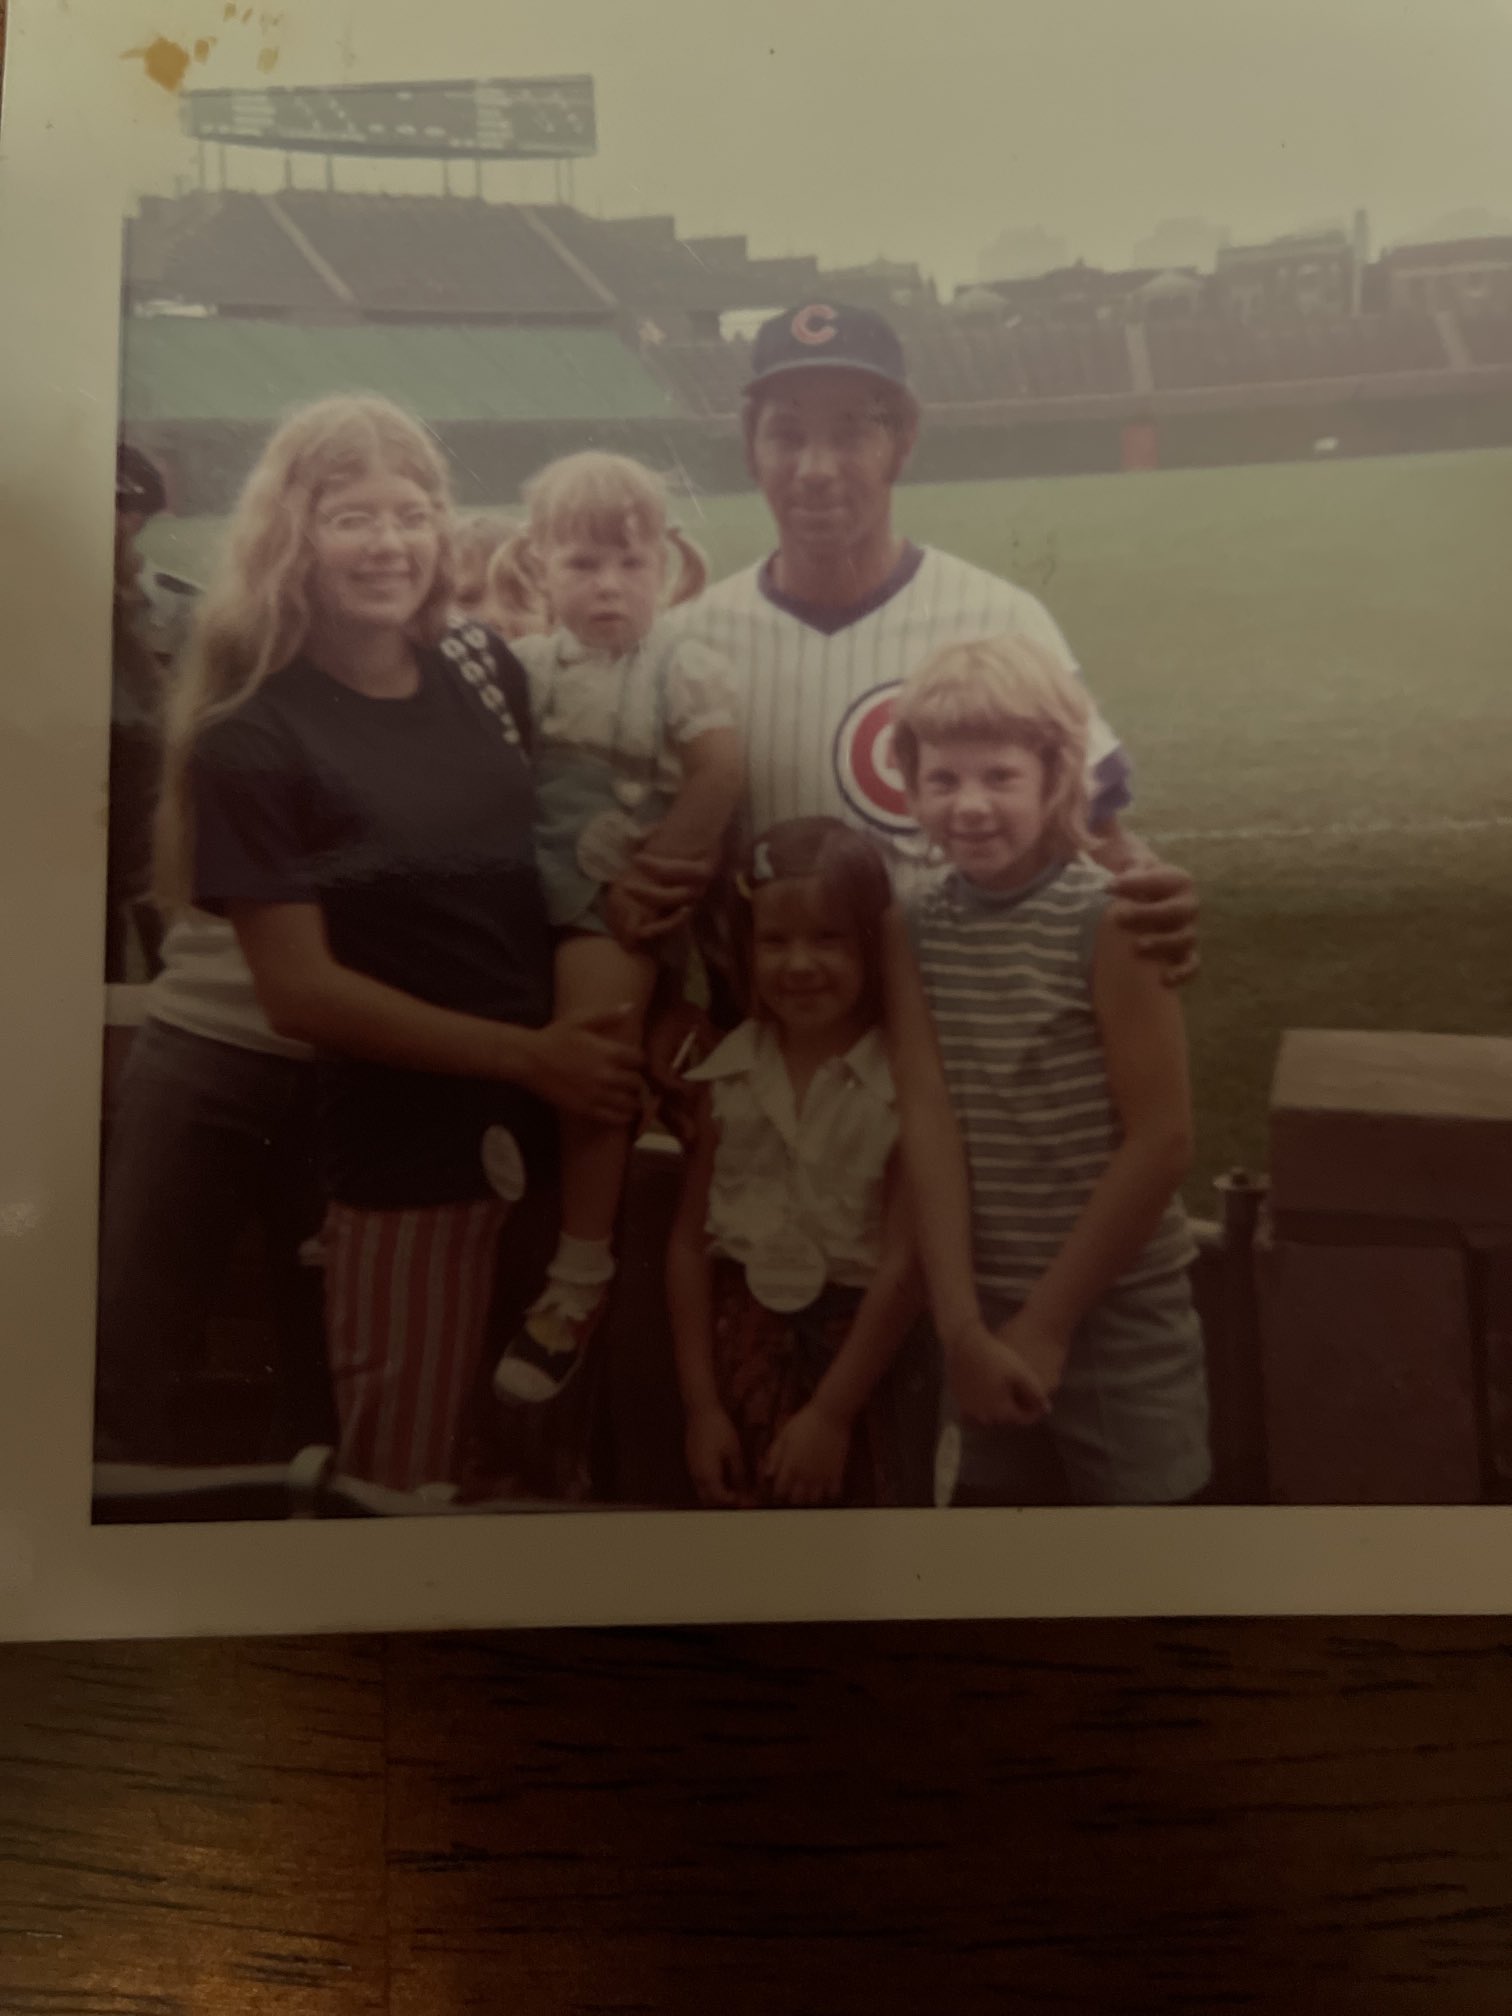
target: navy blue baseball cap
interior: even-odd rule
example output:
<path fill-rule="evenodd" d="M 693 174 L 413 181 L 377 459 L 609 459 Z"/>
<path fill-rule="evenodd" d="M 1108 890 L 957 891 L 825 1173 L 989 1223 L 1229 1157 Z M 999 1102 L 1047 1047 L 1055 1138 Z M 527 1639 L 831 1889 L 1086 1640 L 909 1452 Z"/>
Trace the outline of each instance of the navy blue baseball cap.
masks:
<path fill-rule="evenodd" d="M 897 333 L 881 315 L 867 308 L 815 301 L 786 310 L 765 322 L 757 332 L 751 353 L 752 376 L 743 389 L 747 394 L 781 375 L 798 370 L 837 368 L 863 371 L 908 390 L 906 359 Z"/>

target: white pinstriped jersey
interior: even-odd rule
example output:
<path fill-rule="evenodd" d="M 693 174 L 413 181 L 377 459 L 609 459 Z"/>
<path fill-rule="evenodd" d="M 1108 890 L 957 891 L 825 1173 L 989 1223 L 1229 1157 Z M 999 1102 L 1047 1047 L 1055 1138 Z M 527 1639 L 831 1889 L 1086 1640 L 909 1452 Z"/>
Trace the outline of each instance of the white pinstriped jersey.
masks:
<path fill-rule="evenodd" d="M 716 585 L 666 619 L 724 656 L 734 666 L 748 766 L 748 818 L 755 833 L 778 820 L 829 813 L 871 832 L 896 860 L 919 860 L 923 850 L 891 754 L 890 715 L 899 684 L 944 645 L 1008 633 L 1025 634 L 1075 670 L 1075 659 L 1051 615 L 1033 595 L 939 549 L 909 547 L 893 580 L 839 628 L 828 626 L 829 612 L 802 611 L 770 588 L 768 562 L 752 566 Z M 1128 760 L 1100 713 L 1095 718 L 1089 759 L 1094 824 L 1130 802 Z"/>

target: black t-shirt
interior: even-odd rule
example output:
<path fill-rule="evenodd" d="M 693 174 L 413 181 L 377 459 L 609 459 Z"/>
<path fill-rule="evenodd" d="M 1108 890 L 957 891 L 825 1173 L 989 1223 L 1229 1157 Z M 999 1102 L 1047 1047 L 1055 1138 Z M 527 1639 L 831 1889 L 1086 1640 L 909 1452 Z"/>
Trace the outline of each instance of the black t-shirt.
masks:
<path fill-rule="evenodd" d="M 534 795 L 529 758 L 440 649 L 419 652 L 420 688 L 409 698 L 375 700 L 302 660 L 269 677 L 241 707 L 200 734 L 190 766 L 195 832 L 194 901 L 220 914 L 235 904 L 319 903 L 336 961 L 433 1004 L 527 1027 L 543 1026 L 551 1012 L 551 940 L 532 847 Z M 332 1057 L 321 1060 L 327 1183 L 338 1201 L 378 1208 L 443 1204 L 488 1195 L 479 1152 L 481 1133 L 495 1121 L 511 1127 L 532 1160 L 549 1132 L 544 1111 L 517 1088 Z M 515 660 L 474 625 L 460 633 L 517 695 L 524 683 Z"/>

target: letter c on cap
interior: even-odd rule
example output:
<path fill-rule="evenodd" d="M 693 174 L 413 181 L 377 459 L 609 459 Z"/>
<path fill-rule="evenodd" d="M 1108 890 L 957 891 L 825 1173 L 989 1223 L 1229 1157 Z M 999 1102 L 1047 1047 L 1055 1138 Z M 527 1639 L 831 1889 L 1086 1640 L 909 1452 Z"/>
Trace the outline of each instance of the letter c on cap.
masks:
<path fill-rule="evenodd" d="M 804 307 L 795 314 L 790 325 L 792 335 L 798 342 L 812 346 L 834 341 L 837 312 L 833 307 L 815 304 Z"/>

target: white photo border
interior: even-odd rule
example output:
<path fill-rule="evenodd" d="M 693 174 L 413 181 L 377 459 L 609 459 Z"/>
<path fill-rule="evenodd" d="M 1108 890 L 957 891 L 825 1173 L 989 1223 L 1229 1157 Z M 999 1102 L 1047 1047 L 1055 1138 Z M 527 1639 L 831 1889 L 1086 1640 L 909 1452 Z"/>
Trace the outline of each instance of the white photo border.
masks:
<path fill-rule="evenodd" d="M 118 389 L 121 186 L 111 149 L 142 118 L 175 119 L 171 98 L 150 106 L 139 67 L 121 62 L 120 12 L 107 0 L 22 0 L 12 9 L 0 152 L 0 565 L 0 875 L 7 942 L 26 951 L 0 972 L 0 1640 L 687 1622 L 960 1617 L 1502 1612 L 1512 1608 L 1512 1508 L 1209 1508 L 1011 1512 L 587 1513 L 487 1518 L 92 1527 L 89 1515 L 103 997 L 100 964 L 104 879 L 112 482 Z M 186 35 L 221 17 L 220 1 L 178 0 Z"/>

